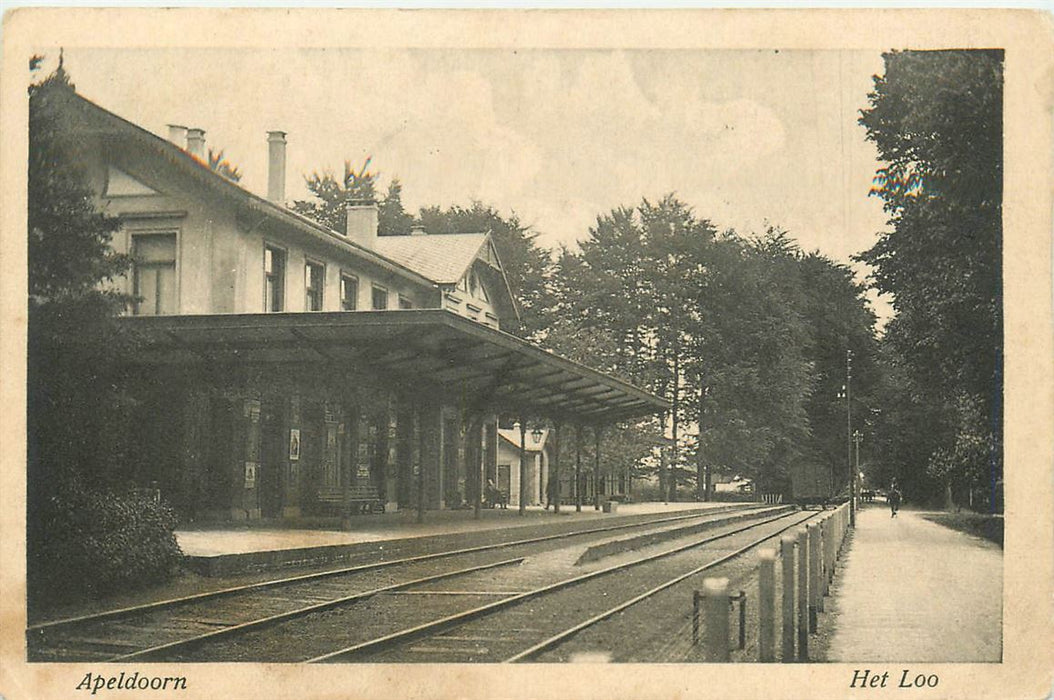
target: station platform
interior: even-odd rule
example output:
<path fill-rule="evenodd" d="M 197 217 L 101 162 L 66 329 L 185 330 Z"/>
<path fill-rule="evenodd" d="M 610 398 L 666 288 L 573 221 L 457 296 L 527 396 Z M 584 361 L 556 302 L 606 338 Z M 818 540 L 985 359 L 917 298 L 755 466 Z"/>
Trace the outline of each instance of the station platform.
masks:
<path fill-rule="evenodd" d="M 832 662 L 890 661 L 931 662 L 999 662 L 1001 658 L 1003 555 L 998 545 L 926 520 L 922 512 L 902 509 L 894 519 L 887 508 L 877 505 L 860 509 L 841 573 L 831 590 L 835 624 L 826 656 Z"/>
<path fill-rule="evenodd" d="M 579 529 L 582 523 L 592 520 L 627 520 L 655 514 L 726 509 L 756 504 L 683 502 L 618 504 L 617 513 L 607 513 L 584 504 L 580 513 L 572 506 L 562 505 L 559 514 L 532 505 L 521 517 L 517 508 L 481 510 L 481 518 L 476 519 L 472 510 L 426 511 L 423 523 L 419 523 L 413 510 L 358 516 L 352 519 L 351 530 L 288 527 L 273 523 L 247 522 L 178 530 L 176 536 L 189 568 L 205 576 L 217 576 L 304 566 L 354 562 L 359 560 L 437 551 L 457 543 L 467 547 L 475 544 L 530 536 Z"/>

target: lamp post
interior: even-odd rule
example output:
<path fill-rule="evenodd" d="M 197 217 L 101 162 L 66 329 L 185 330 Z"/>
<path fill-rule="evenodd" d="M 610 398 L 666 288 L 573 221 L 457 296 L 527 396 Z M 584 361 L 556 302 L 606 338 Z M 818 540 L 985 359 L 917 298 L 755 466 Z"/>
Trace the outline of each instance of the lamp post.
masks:
<path fill-rule="evenodd" d="M 540 491 L 537 495 L 542 502 L 545 503 L 545 492 L 546 486 L 545 479 L 548 475 L 542 471 L 542 460 L 539 455 L 535 459 L 535 468 L 538 475 L 538 487 Z M 533 441 L 533 445 L 537 448 L 541 443 L 543 432 L 541 427 L 535 426 L 531 432 L 531 436 Z"/>
<path fill-rule="evenodd" d="M 853 485 L 851 488 L 851 497 L 855 499 L 856 488 L 856 481 L 860 474 L 860 444 L 863 438 L 863 434 L 858 430 L 853 431 L 853 439 L 856 448 L 855 463 L 855 468 L 852 473 L 853 479 Z"/>
<path fill-rule="evenodd" d="M 852 350 L 846 350 L 846 383 L 838 394 L 838 398 L 844 398 L 846 402 L 847 428 L 847 464 L 850 511 L 850 526 L 855 527 L 856 506 L 855 501 L 855 471 L 853 465 L 853 457 L 852 444 L 854 439 L 852 425 L 851 398 L 851 382 Z"/>
<path fill-rule="evenodd" d="M 527 449 L 526 440 L 526 418 L 522 415 L 517 425 L 520 440 L 519 443 L 520 448 L 519 453 L 519 473 L 518 482 L 519 486 L 518 490 L 519 494 L 518 512 L 520 516 L 524 516 L 526 511 L 527 495 L 527 480 L 526 453 Z"/>

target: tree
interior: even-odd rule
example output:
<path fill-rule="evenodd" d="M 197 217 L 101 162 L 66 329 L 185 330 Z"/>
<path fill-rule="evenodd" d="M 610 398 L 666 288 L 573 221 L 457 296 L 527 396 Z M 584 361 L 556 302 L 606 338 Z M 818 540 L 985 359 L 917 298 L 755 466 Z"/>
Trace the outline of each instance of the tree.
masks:
<path fill-rule="evenodd" d="M 114 253 L 110 244 L 120 220 L 98 212 L 83 167 L 80 141 L 73 137 L 72 111 L 68 108 L 75 89 L 61 65 L 56 72 L 29 88 L 28 247 L 28 376 L 27 389 L 31 488 L 47 481 L 51 475 L 40 472 L 62 469 L 88 469 L 98 432 L 91 430 L 108 416 L 106 409 L 116 399 L 111 374 L 116 371 L 111 360 L 119 336 L 113 333 L 112 318 L 133 299 L 108 284 L 125 273 L 130 263 L 130 257 Z"/>
<path fill-rule="evenodd" d="M 210 147 L 208 151 L 207 163 L 210 169 L 224 177 L 234 182 L 239 182 L 242 175 L 238 167 L 232 164 L 224 158 L 224 152 L 222 149 L 217 152 Z"/>
<path fill-rule="evenodd" d="M 414 223 L 414 217 L 405 211 L 402 202 L 402 185 L 397 177 L 390 182 L 385 196 L 379 204 L 379 216 L 378 229 L 380 235 L 406 235 L 410 233 Z"/>
<path fill-rule="evenodd" d="M 99 212 L 82 163 L 87 160 L 77 128 L 74 87 L 59 60 L 57 71 L 29 88 L 27 414 L 27 602 L 32 608 L 46 598 L 104 594 L 160 580 L 172 574 L 182 557 L 173 533 L 176 517 L 166 505 L 129 497 L 122 479 L 125 461 L 112 432 L 125 422 L 134 399 L 124 392 L 122 370 L 117 358 L 130 351 L 129 341 L 118 332 L 113 317 L 133 299 L 115 290 L 112 282 L 128 269 L 130 258 L 114 253 L 109 245 L 120 221 Z"/>
<path fill-rule="evenodd" d="M 98 213 L 82 167 L 79 146 L 71 136 L 68 112 L 65 108 L 75 88 L 61 65 L 56 72 L 30 87 L 28 186 L 28 289 L 31 308 L 49 308 L 74 303 L 97 307 L 103 314 L 110 314 L 122 307 L 127 298 L 115 292 L 101 289 L 99 285 L 123 274 L 130 263 L 129 257 L 113 253 L 111 246 L 112 236 L 119 226 L 119 219 Z"/>
<path fill-rule="evenodd" d="M 331 171 L 315 172 L 305 178 L 306 184 L 314 199 L 294 201 L 294 210 L 337 232 L 345 232 L 347 225 L 347 213 L 346 209 L 348 201 L 375 201 L 378 174 L 368 171 L 372 158 L 368 157 L 357 171 L 352 168 L 350 161 L 345 160 L 343 176 L 339 181 Z"/>
<path fill-rule="evenodd" d="M 894 52 L 885 55 L 885 75 L 874 78 L 874 90 L 860 120 L 886 165 L 877 172 L 872 194 L 882 198 L 891 229 L 858 259 L 874 267 L 873 284 L 878 291 L 892 295 L 896 317 L 889 323 L 884 341 L 905 370 L 906 388 L 917 405 L 926 406 L 924 428 L 905 438 L 925 442 L 929 469 L 950 491 L 980 487 L 991 502 L 992 488 L 1002 477 L 1002 307 L 1001 303 L 1002 103 L 1002 51 L 955 50 Z"/>
<path fill-rule="evenodd" d="M 878 421 L 885 410 L 878 389 L 882 374 L 877 361 L 878 348 L 875 333 L 875 314 L 868 308 L 865 296 L 866 286 L 855 281 L 853 271 L 847 266 L 833 262 L 818 252 L 798 256 L 797 260 L 801 284 L 806 291 L 802 316 L 811 336 L 806 355 L 811 365 L 816 386 L 806 405 L 811 434 L 804 454 L 808 465 L 828 475 L 828 484 L 835 493 L 847 488 L 849 473 L 845 401 L 835 398 L 846 381 L 846 351 L 852 351 L 852 382 L 850 395 L 854 429 L 860 429 L 866 442 L 861 456 L 877 454 L 872 444 L 878 436 Z M 868 466 L 869 478 L 876 477 L 872 466 Z M 874 483 L 890 483 L 887 478 Z"/>
<path fill-rule="evenodd" d="M 807 353 L 812 340 L 802 314 L 804 291 L 796 273 L 797 249 L 783 232 L 770 232 L 751 241 L 727 231 L 711 247 L 693 301 L 700 307 L 700 322 L 694 347 L 698 390 L 689 394 L 699 426 L 702 455 L 715 470 L 750 478 L 759 492 L 788 492 L 791 474 L 803 456 L 810 433 L 806 404 L 815 383 Z"/>
<path fill-rule="evenodd" d="M 719 472 L 751 478 L 762 492 L 788 492 L 795 469 L 820 464 L 827 473 L 845 475 L 845 421 L 831 419 L 838 410 L 836 391 L 844 382 L 844 354 L 848 347 L 861 356 L 868 386 L 873 382 L 873 315 L 867 310 L 862 287 L 854 282 L 851 271 L 817 254 L 803 254 L 788 233 L 772 226 L 760 236 L 743 237 L 730 230 L 722 233 L 671 194 L 655 202 L 644 200 L 635 208 L 621 207 L 599 217 L 578 252 L 563 250 L 558 257 L 552 283 L 554 304 L 545 317 L 551 321 L 543 341 L 551 349 L 632 381 L 668 398 L 672 406 L 663 426 L 668 437 L 662 459 L 642 472 L 658 474 L 663 495 L 681 486 L 695 486 L 699 497 L 707 498 L 709 474 Z M 861 411 L 869 393 L 860 391 L 855 402 Z"/>

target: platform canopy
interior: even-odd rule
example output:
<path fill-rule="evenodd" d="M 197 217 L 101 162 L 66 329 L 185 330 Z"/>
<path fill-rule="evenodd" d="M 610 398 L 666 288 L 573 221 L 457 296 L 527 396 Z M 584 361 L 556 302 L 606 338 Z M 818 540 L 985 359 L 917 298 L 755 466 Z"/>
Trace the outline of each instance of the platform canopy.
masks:
<path fill-rule="evenodd" d="M 623 381 L 541 349 L 521 339 L 442 309 L 375 311 L 133 317 L 119 319 L 119 327 L 136 341 L 137 350 L 127 361 L 135 365 L 184 365 L 277 364 L 318 366 L 333 369 L 337 380 L 341 368 L 375 372 L 404 390 L 442 393 L 477 410 L 594 424 L 605 423 L 662 412 L 670 407 L 664 400 Z"/>

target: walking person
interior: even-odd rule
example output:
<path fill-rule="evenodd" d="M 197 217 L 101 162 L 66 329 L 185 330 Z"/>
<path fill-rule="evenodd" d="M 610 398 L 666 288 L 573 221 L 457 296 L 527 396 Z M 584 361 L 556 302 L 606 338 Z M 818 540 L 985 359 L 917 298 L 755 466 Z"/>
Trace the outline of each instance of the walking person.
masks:
<path fill-rule="evenodd" d="M 891 510 L 891 518 L 896 518 L 901 501 L 902 495 L 898 488 L 896 481 L 894 480 L 890 488 L 887 500 L 888 500 Z"/>

